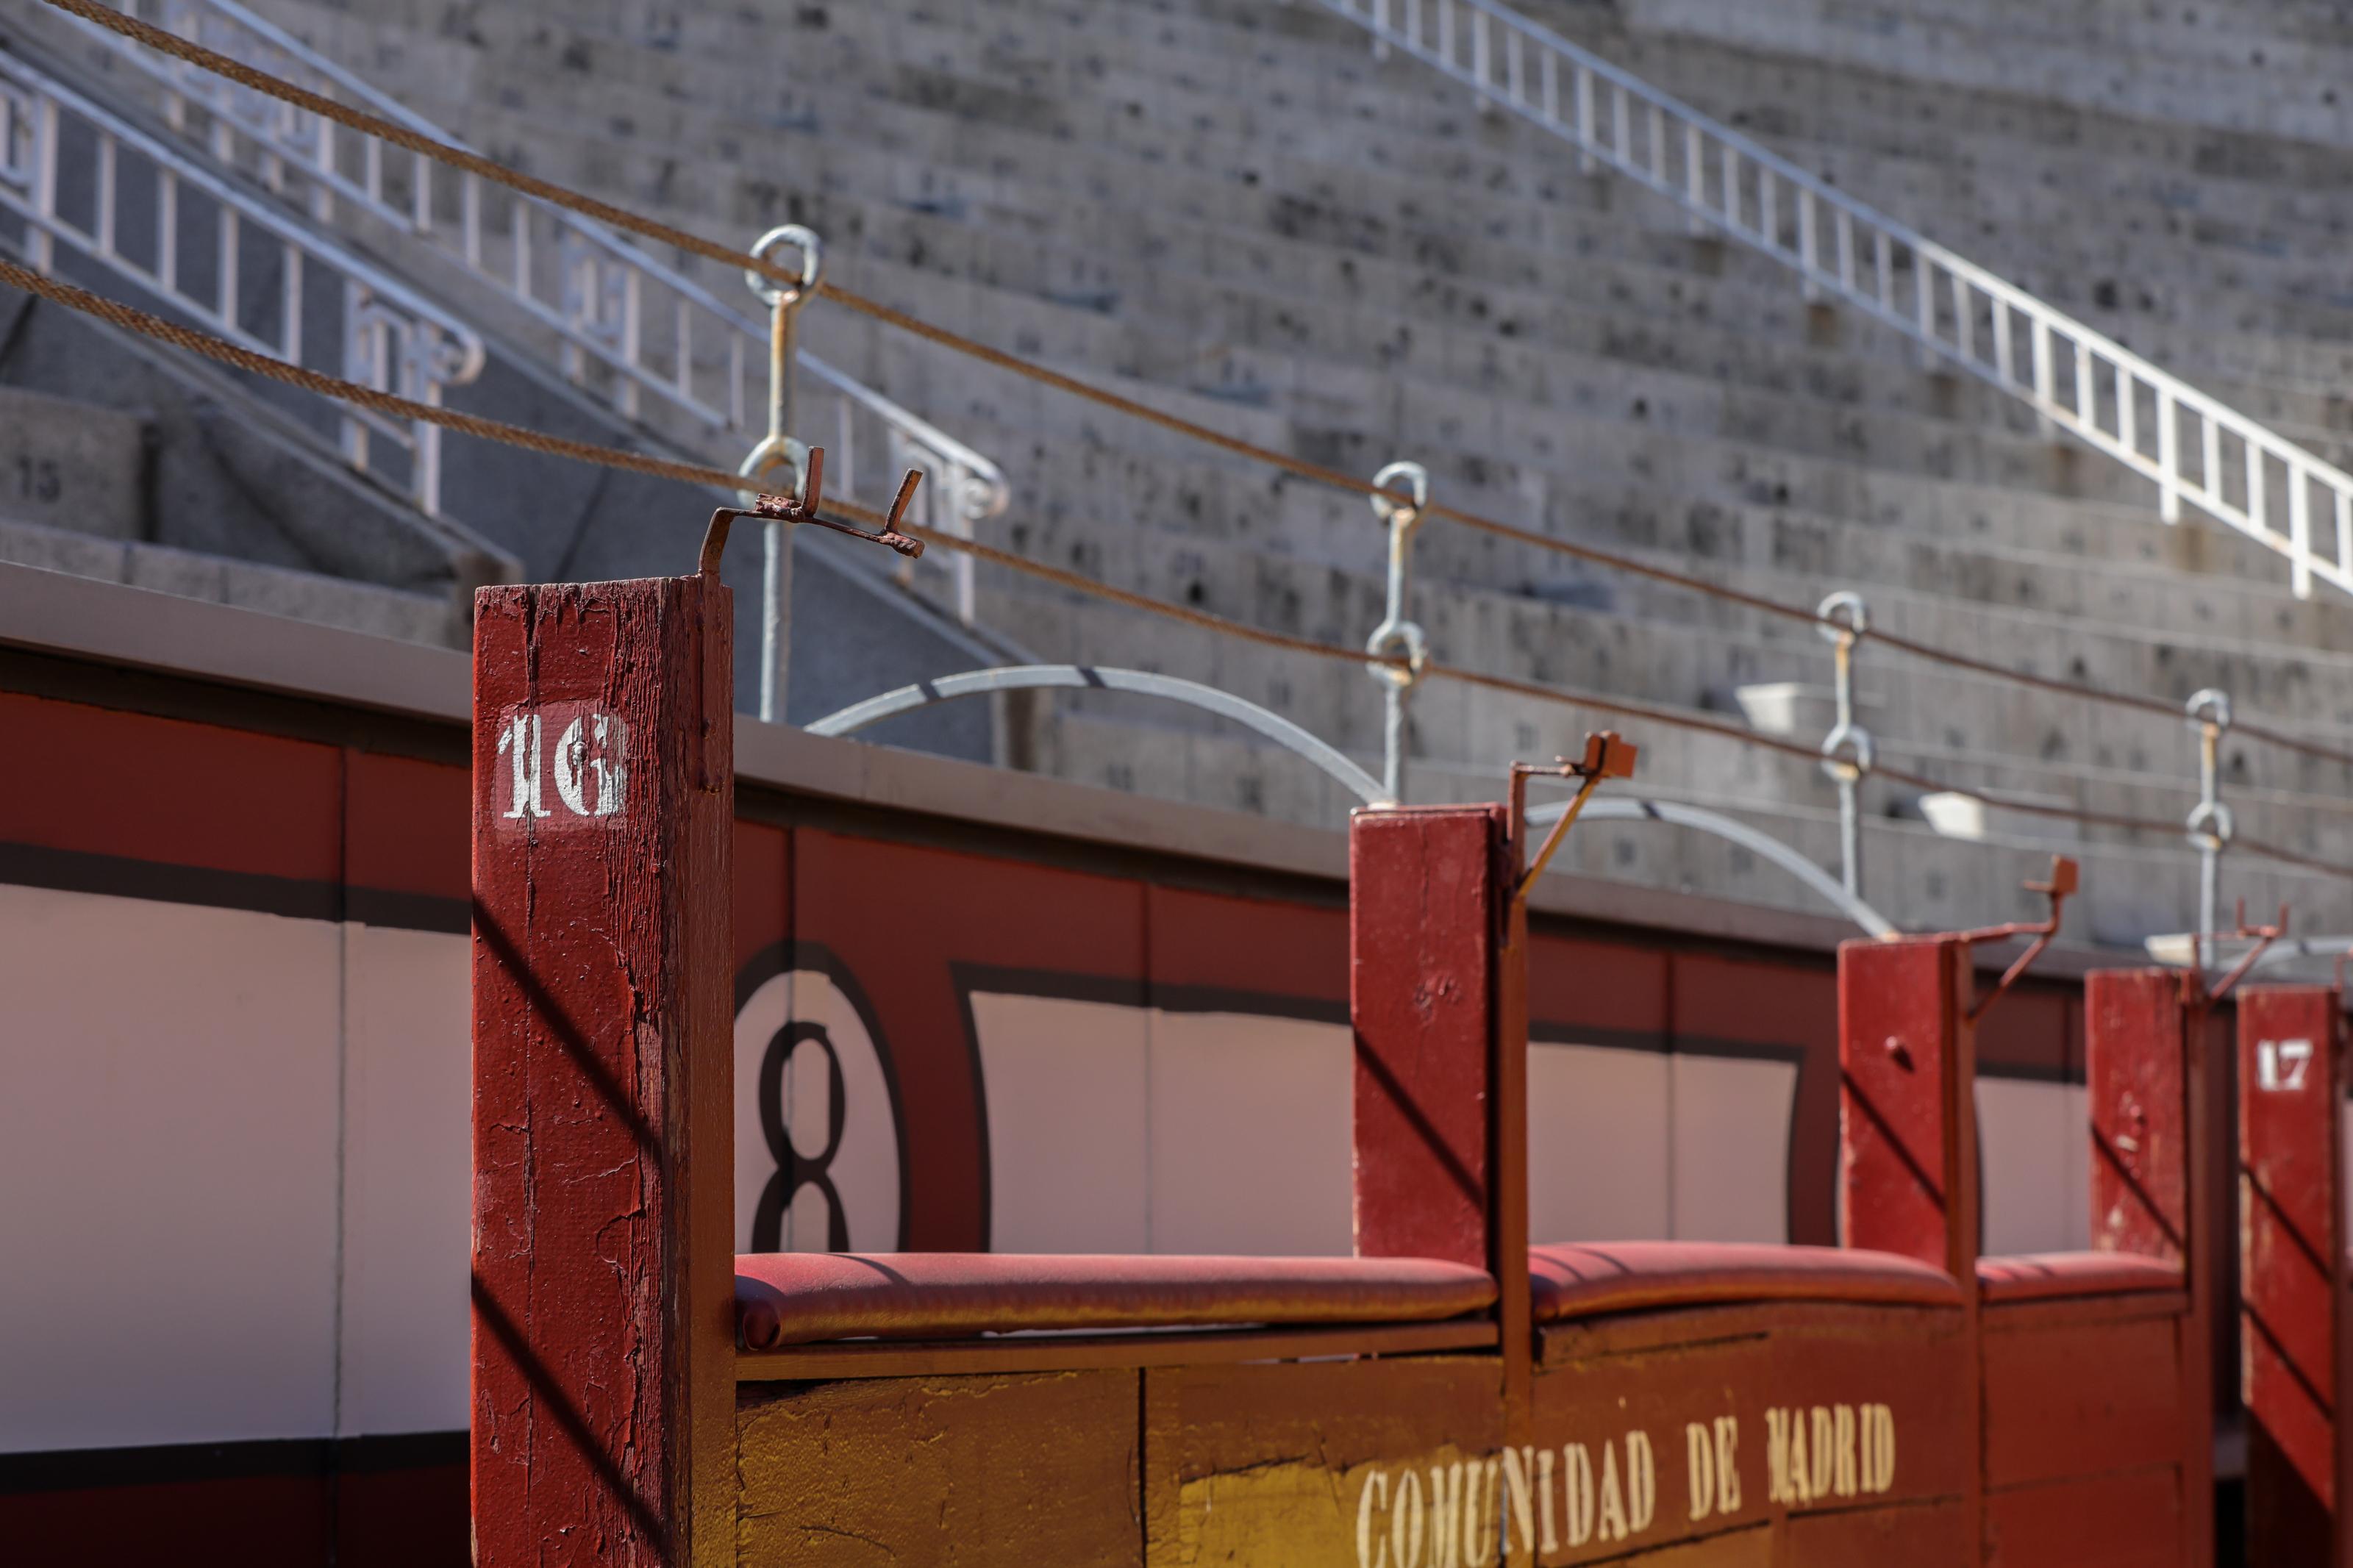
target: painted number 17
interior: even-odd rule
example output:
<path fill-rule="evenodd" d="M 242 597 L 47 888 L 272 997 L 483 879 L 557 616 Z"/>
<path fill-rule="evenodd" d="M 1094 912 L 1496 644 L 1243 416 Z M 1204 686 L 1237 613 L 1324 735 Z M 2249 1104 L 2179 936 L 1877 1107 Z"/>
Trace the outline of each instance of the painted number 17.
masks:
<path fill-rule="evenodd" d="M 2306 1037 L 2279 1041 L 2265 1039 L 2259 1042 L 2257 1051 L 2257 1086 L 2264 1091 L 2294 1091 L 2302 1089 L 2314 1053 L 2314 1042 Z"/>

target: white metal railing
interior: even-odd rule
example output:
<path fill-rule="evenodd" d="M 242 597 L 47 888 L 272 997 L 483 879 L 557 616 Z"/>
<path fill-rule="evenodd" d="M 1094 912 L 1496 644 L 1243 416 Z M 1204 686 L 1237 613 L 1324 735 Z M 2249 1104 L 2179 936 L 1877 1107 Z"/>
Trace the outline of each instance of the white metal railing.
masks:
<path fill-rule="evenodd" d="M 401 150 L 73 17 L 74 22 L 164 89 L 164 111 L 174 126 L 328 224 L 346 206 L 427 246 L 493 289 L 555 337 L 568 378 L 601 390 L 625 417 L 668 412 L 688 439 L 707 437 L 730 466 L 764 429 L 768 311 L 743 309 L 600 223 Z M 906 467 L 924 471 L 918 521 L 970 538 L 975 522 L 1003 511 L 1009 496 L 1002 471 L 987 457 L 805 350 L 797 367 L 828 408 L 798 400 L 808 444 L 828 447 L 828 476 L 837 489 L 855 492 L 861 453 L 881 459 L 877 470 L 891 484 Z M 233 0 L 114 0 L 120 10 L 307 89 L 458 146 L 459 139 Z"/>
<path fill-rule="evenodd" d="M 364 260 L 215 174 L 170 143 L 153 139 L 12 55 L 0 53 L 0 209 L 21 220 L 22 232 L 9 237 L 38 271 L 54 272 L 66 250 L 133 284 L 207 330 L 248 348 L 430 405 L 439 404 L 443 388 L 472 380 L 484 363 L 483 343 L 471 329 Z M 440 428 L 353 408 L 334 416 L 343 454 L 356 468 L 371 469 L 378 436 L 406 454 L 406 491 L 427 516 L 439 512 Z M 318 364 L 315 349 L 331 331 L 338 353 L 332 363 Z"/>
<path fill-rule="evenodd" d="M 1712 226 L 1796 270 L 1807 300 L 1833 296 L 2032 406 L 2046 429 L 2063 430 L 2156 482 L 2162 519 L 2175 523 L 2185 502 L 2288 557 L 2295 595 L 2308 598 L 2316 576 L 2353 594 L 2353 476 L 2219 402 L 2087 326 L 1494 0 L 1317 0 L 1374 35 L 1376 45 L 1409 54 L 1575 146 L 1586 168 L 1605 165 L 1682 208 L 1696 232 Z M 2318 529 L 2333 536 L 2333 554 L 2314 548 Z"/>

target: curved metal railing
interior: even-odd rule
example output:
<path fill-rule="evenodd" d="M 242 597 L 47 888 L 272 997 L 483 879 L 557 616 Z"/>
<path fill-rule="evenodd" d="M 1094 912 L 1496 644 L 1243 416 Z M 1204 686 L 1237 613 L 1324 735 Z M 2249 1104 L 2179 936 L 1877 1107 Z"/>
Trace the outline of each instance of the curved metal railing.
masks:
<path fill-rule="evenodd" d="M 806 726 L 808 734 L 841 737 L 886 719 L 944 701 L 1014 689 L 1067 689 L 1124 691 L 1192 706 L 1240 724 L 1308 762 L 1369 807 L 1394 806 L 1396 799 L 1383 783 L 1296 722 L 1256 704 L 1209 686 L 1154 672 L 1076 665 L 1003 666 L 918 682 L 852 704 Z M 1651 821 L 1711 834 L 1748 850 L 1782 870 L 1874 938 L 1899 934 L 1893 922 L 1799 851 L 1756 827 L 1714 810 L 1651 797 L 1601 796 L 1588 801 L 1582 811 L 1584 820 Z M 1566 811 L 1566 802 L 1535 806 L 1526 814 L 1530 826 L 1550 824 Z"/>
<path fill-rule="evenodd" d="M 472 380 L 484 363 L 484 343 L 470 326 L 358 256 L 221 178 L 179 148 L 153 137 L 14 56 L 0 52 L 0 208 L 20 219 L 23 232 L 10 237 L 37 270 L 55 272 L 66 250 L 143 290 L 173 310 L 239 345 L 431 405 L 440 404 L 443 388 Z M 375 467 L 373 442 L 380 437 L 406 454 L 406 491 L 427 515 L 439 514 L 441 427 L 350 407 L 336 415 L 343 457 L 363 472 Z M 316 350 L 330 331 L 338 342 L 335 361 L 322 367 Z"/>
<path fill-rule="evenodd" d="M 2315 577 L 2353 594 L 2353 476 L 2190 385 L 2098 331 L 1494 0 L 1317 0 L 1373 35 L 1377 46 L 1406 52 L 1577 148 L 1586 168 L 1603 164 L 1684 210 L 1695 231 L 1712 227 L 1796 271 L 1807 300 L 1833 296 L 1915 342 L 1925 356 L 1942 359 L 2027 403 L 2048 429 L 2063 430 L 2155 482 L 2162 520 L 2175 523 L 2185 502 L 2287 557 L 2296 596 L 2308 598 Z M 2327 521 L 2334 552 L 2315 550 L 2316 527 Z"/>
<path fill-rule="evenodd" d="M 759 435 L 765 401 L 754 383 L 766 365 L 767 312 L 744 310 L 596 222 L 358 133 L 75 17 L 72 22 L 164 89 L 164 111 L 177 129 L 204 136 L 216 158 L 252 173 L 328 224 L 343 205 L 425 245 L 491 287 L 557 338 L 566 376 L 602 390 L 621 415 L 637 420 L 657 406 L 675 414 L 691 439 L 694 431 L 748 438 Z M 925 472 L 920 521 L 969 538 L 974 522 L 1003 511 L 1009 496 L 1003 471 L 985 455 L 805 350 L 797 367 L 831 395 L 831 430 L 810 443 L 826 446 L 836 487 L 855 491 L 859 453 L 872 452 L 888 479 L 913 467 Z M 113 0 L 120 10 L 237 59 L 455 146 L 463 142 L 233 0 Z"/>

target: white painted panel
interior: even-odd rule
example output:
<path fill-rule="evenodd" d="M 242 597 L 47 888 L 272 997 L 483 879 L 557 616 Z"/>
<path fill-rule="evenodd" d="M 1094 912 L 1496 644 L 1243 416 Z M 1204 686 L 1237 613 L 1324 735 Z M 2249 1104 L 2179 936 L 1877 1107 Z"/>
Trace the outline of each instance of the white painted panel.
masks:
<path fill-rule="evenodd" d="M 1536 1243 L 1662 1237 L 1668 1235 L 1669 1067 L 1663 1053 L 1612 1047 L 1538 1043 L 1531 1046 L 1528 1072 L 1531 1239 Z"/>
<path fill-rule="evenodd" d="M 347 1043 L 343 1342 L 339 1431 L 345 1435 L 459 1429 L 468 1425 L 471 1093 L 469 941 L 461 935 L 347 927 Z"/>
<path fill-rule="evenodd" d="M 1353 1035 L 1348 1026 L 1250 1015 L 1155 1012 L 1150 1015 L 1150 1247 L 1154 1252 L 1260 1255 L 1346 1255 L 1353 1250 L 1352 1193 Z"/>
<path fill-rule="evenodd" d="M 0 1344 L 10 1346 L 0 1380 L 0 1449 L 16 1450 L 326 1435 L 332 1424 L 340 932 L 334 925 L 238 911 L 0 886 L 0 948 L 9 973 L 0 1058 L 0 1190 L 9 1194 L 0 1246 Z"/>
<path fill-rule="evenodd" d="M 1146 1107 L 1148 1024 L 1142 1007 L 1034 996 L 976 993 L 970 1002 L 980 1048 L 988 1131 L 991 1184 L 991 1246 L 996 1251 L 1057 1253 L 1140 1252 L 1149 1250 L 1149 1126 Z"/>
<path fill-rule="evenodd" d="M 1670 1058 L 1673 1151 L 1671 1191 L 1672 1237 L 1683 1240 L 1783 1243 L 1788 1239 L 1788 1178 L 1790 1120 L 1798 1075 L 1796 1064 L 1778 1060 L 1714 1057 L 1678 1053 Z"/>
<path fill-rule="evenodd" d="M 1984 1200 L 1984 1253 L 1992 1256 L 2082 1249 L 2088 1245 L 2088 1100 L 2083 1086 L 2033 1080 L 1981 1077 L 1977 1085 Z"/>
<path fill-rule="evenodd" d="M 826 1250 L 833 1234 L 833 1210 L 824 1184 L 805 1180 L 780 1211 L 776 1237 L 755 1235 L 763 1200 L 784 1201 L 779 1153 L 771 1133 L 787 1139 L 791 1152 L 811 1163 L 839 1200 L 848 1251 L 892 1251 L 900 1247 L 901 1137 L 879 1051 L 856 1007 L 827 974 L 814 970 L 776 974 L 755 991 L 738 1013 L 735 1026 L 735 1226 L 738 1247 L 747 1250 Z M 833 1125 L 833 1079 L 839 1074 L 840 1126 Z"/>

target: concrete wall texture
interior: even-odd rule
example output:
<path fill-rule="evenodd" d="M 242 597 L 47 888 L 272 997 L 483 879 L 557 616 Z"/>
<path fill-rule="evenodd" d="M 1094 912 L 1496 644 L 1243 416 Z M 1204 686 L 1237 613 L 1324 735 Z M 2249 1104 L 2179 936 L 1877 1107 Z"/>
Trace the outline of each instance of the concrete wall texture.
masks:
<path fill-rule="evenodd" d="M 2353 741 L 2353 607 L 2290 596 L 2284 563 L 2218 527 L 2158 524 L 2150 487 L 2097 456 L 2057 447 L 1990 389 L 1923 370 L 1892 336 L 1807 304 L 1771 263 L 1687 233 L 1680 218 L 1406 59 L 1374 60 L 1360 32 L 1303 0 L 869 0 L 771 6 L 619 0 L 260 0 L 263 13 L 505 161 L 714 237 L 801 220 L 825 235 L 833 279 L 993 343 L 1256 441 L 1360 473 L 1413 457 L 1449 502 L 1799 604 L 1852 587 L 1883 626 L 2041 674 L 2171 700 L 2220 685 L 2245 713 L 2327 742 Z M 2353 153 L 2337 91 L 2353 32 L 2343 8 L 2273 0 L 2037 6 L 2021 0 L 1529 0 L 1531 15 L 2071 311 L 2300 443 L 2345 462 L 2353 313 L 2337 266 Z M 1382 534 L 1363 500 L 1273 475 L 818 306 L 803 319 L 812 346 L 1002 463 L 1016 500 L 984 538 L 1129 587 L 1283 631 L 1356 645 L 1382 616 Z M 1815 631 L 1433 521 L 1418 542 L 1416 614 L 1442 659 L 1738 721 L 1741 687 L 1828 681 L 1828 651 Z M 2195 743 L 2183 724 L 1920 664 L 1865 646 L 1859 681 L 1885 761 L 2019 798 L 2177 821 L 2193 799 Z M 2183 843 L 1993 811 L 1981 842 L 1938 837 L 1905 790 L 1867 788 L 1866 895 L 1905 924 L 1973 924 L 2031 911 L 2016 885 L 2057 847 L 2087 861 L 2077 936 L 2122 943 L 2192 921 L 2197 870 Z M 1363 670 L 1239 644 L 983 572 L 980 621 L 1001 644 L 1059 658 L 1168 670 L 1267 704 L 1369 763 L 1380 750 L 1379 695 Z M 1348 804 L 1301 763 L 1181 711 L 1092 693 L 1039 704 L 1011 749 L 1068 778 L 1327 824 Z M 1834 797 L 1813 763 L 1657 727 L 1643 742 L 1643 787 L 1731 811 L 1834 866 Z M 1493 795 L 1507 759 L 1565 751 L 1599 715 L 1433 682 L 1416 700 L 1414 789 L 1423 798 Z M 2243 833 L 2353 862 L 2348 771 L 2232 739 L 2223 774 Z M 1635 824 L 1582 830 L 1567 853 L 1585 871 L 1775 903 L 1808 896 L 1746 852 L 1700 836 Z M 2306 931 L 2353 922 L 2353 883 L 2236 858 L 2223 887 L 2260 909 L 2289 898 Z M 1820 702 L 1798 703 L 1797 739 L 1820 737 Z M 546 543 L 490 531 L 521 556 Z"/>

